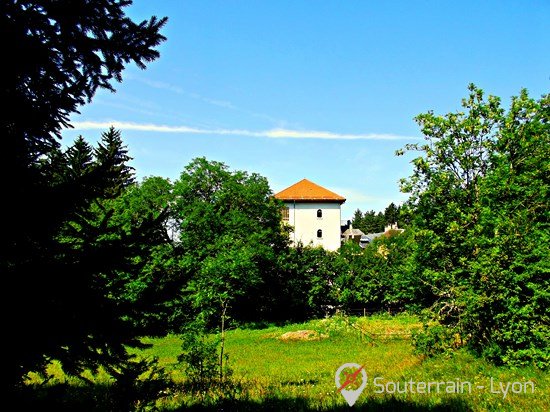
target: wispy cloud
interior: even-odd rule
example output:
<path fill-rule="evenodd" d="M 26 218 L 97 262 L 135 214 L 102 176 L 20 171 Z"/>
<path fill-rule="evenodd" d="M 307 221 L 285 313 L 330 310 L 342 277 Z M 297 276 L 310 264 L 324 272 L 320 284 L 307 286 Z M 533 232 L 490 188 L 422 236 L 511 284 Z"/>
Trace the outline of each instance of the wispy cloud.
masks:
<path fill-rule="evenodd" d="M 417 140 L 417 137 L 397 135 L 393 134 L 353 134 L 324 131 L 306 130 L 274 129 L 259 131 L 255 131 L 243 129 L 210 129 L 185 126 L 174 126 L 154 124 L 146 124 L 129 122 L 115 121 L 100 122 L 96 121 L 81 121 L 72 123 L 75 130 L 107 129 L 112 126 L 118 129 L 125 130 L 132 130 L 148 132 L 205 135 L 227 135 L 270 138 L 277 139 L 318 139 L 341 140 Z"/>
<path fill-rule="evenodd" d="M 134 80 L 156 89 L 166 90 L 178 94 L 187 94 L 184 90 L 178 86 L 174 85 L 161 81 L 152 80 L 131 75 L 126 77 L 129 79 Z"/>
<path fill-rule="evenodd" d="M 169 91 L 173 93 L 189 97 L 196 100 L 201 101 L 210 105 L 218 107 L 232 110 L 246 114 L 255 117 L 264 119 L 276 123 L 287 123 L 269 115 L 242 108 L 235 105 L 229 101 L 204 96 L 198 93 L 187 91 L 176 85 L 161 81 L 153 80 L 132 75 L 131 74 L 128 78 L 146 85 L 153 88 L 163 90 Z"/>
<path fill-rule="evenodd" d="M 209 104 L 220 107 L 235 110 L 240 110 L 230 102 L 228 101 L 213 99 L 203 96 L 197 93 L 187 93 L 185 94 L 195 99 L 200 100 Z"/>
<path fill-rule="evenodd" d="M 121 103 L 114 101 L 105 101 L 99 98 L 94 101 L 94 103 L 105 106 L 117 108 L 132 112 L 146 115 L 150 116 L 161 117 L 167 118 L 174 119 L 175 117 L 164 112 L 143 108 L 146 105 L 140 105 L 137 101 L 133 105 Z"/>
<path fill-rule="evenodd" d="M 153 88 L 163 90 L 170 91 L 170 92 L 190 97 L 194 99 L 202 101 L 211 105 L 234 110 L 240 110 L 230 102 L 222 100 L 209 98 L 193 92 L 189 92 L 176 85 L 171 84 L 166 82 L 153 80 L 132 76 L 130 78 L 146 85 Z"/>

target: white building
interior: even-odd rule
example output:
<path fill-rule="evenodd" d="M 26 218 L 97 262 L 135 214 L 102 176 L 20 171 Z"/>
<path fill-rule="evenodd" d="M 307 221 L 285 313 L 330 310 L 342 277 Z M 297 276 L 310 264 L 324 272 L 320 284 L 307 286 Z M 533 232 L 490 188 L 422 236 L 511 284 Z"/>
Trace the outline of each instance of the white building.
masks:
<path fill-rule="evenodd" d="M 274 195 L 285 203 L 285 209 L 283 209 L 283 220 L 294 228 L 290 236 L 293 244 L 301 243 L 305 245 L 321 246 L 327 250 L 333 251 L 339 249 L 341 242 L 341 204 L 345 203 L 345 198 L 306 179 L 304 179 Z"/>

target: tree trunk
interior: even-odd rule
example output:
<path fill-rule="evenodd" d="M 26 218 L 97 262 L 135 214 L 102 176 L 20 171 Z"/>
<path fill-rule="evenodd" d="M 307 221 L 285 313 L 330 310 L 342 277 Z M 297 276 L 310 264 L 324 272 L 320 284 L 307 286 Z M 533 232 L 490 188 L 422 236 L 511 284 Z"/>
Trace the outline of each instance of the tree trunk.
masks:
<path fill-rule="evenodd" d="M 220 381 L 224 380 L 223 379 L 223 358 L 224 354 L 225 334 L 225 322 L 227 306 L 227 302 L 223 300 L 222 304 L 221 325 L 221 335 L 220 333 L 221 340 L 219 364 L 219 373 Z"/>

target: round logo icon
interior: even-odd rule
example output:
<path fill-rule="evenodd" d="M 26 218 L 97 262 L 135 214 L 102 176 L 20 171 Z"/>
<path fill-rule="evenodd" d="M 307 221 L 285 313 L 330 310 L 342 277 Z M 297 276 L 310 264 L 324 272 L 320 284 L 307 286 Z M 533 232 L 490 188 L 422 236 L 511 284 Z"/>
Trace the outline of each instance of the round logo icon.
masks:
<path fill-rule="evenodd" d="M 342 395 L 350 406 L 353 406 L 362 392 L 365 388 L 367 383 L 367 374 L 363 366 L 355 363 L 345 363 L 338 368 L 335 375 L 335 383 L 338 390 Z M 348 372 L 344 371 L 347 369 L 351 370 Z M 344 379 L 342 380 L 342 374 Z"/>

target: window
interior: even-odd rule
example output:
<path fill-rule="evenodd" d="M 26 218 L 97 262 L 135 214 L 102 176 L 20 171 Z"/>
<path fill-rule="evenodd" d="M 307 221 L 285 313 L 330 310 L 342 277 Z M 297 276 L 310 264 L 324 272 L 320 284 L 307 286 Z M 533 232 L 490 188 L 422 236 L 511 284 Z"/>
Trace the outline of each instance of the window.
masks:
<path fill-rule="evenodd" d="M 323 210 L 319 209 L 317 211 L 317 218 L 322 218 L 322 211 Z"/>
<path fill-rule="evenodd" d="M 289 220 L 289 208 L 285 207 L 282 210 L 282 220 L 286 222 L 290 221 Z"/>
<path fill-rule="evenodd" d="M 320 229 L 318 230 L 317 231 L 317 238 L 322 238 L 322 230 Z"/>

